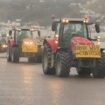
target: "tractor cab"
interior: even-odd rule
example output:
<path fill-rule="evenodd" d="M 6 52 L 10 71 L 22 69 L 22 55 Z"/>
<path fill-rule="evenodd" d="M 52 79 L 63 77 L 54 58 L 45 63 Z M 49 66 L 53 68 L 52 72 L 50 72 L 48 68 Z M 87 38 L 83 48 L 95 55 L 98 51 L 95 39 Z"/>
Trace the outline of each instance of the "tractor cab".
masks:
<path fill-rule="evenodd" d="M 17 28 L 10 30 L 9 33 L 10 38 L 14 39 L 15 43 L 18 44 L 18 42 L 23 40 L 25 38 L 33 38 L 33 31 L 32 31 L 28 28 Z"/>
<path fill-rule="evenodd" d="M 57 41 L 56 41 L 60 47 L 67 48 L 69 45 L 71 41 L 71 38 L 76 37 L 80 37 L 88 39 L 91 39 L 91 35 L 89 29 L 89 28 L 92 24 L 95 30 L 95 32 L 99 33 L 100 31 L 99 24 L 95 23 L 95 22 L 90 20 L 86 17 L 82 19 L 69 18 L 71 19 L 67 18 L 66 18 L 59 20 L 55 20 L 52 24 L 52 31 L 55 31 L 55 38 L 56 36 L 59 37 Z"/>
<path fill-rule="evenodd" d="M 29 29 L 21 29 L 19 32 L 17 29 L 16 34 L 18 34 L 18 36 L 16 36 L 21 38 L 19 39 L 28 38 L 32 38 L 33 34 L 31 30 Z"/>

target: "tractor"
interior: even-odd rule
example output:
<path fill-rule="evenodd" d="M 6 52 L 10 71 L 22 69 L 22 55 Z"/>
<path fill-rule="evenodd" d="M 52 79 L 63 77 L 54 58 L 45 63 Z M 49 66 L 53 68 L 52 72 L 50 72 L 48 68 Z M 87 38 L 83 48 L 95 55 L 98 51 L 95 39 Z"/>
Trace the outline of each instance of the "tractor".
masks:
<path fill-rule="evenodd" d="M 7 44 L 5 39 L 1 39 L 0 42 L 0 52 L 6 52 L 7 48 Z"/>
<path fill-rule="evenodd" d="M 52 37 L 44 39 L 43 47 L 42 62 L 42 66 L 44 74 L 49 75 L 53 74 L 59 77 L 68 77 L 70 72 L 71 67 L 75 67 L 77 71 L 79 76 L 90 76 L 90 74 L 92 74 L 94 78 L 104 78 L 105 76 L 105 59 L 104 48 L 101 48 L 100 41 L 100 36 L 96 36 L 95 38 L 91 38 L 91 28 L 89 28 L 91 25 L 94 26 L 95 32 L 99 34 L 100 32 L 100 26 L 98 22 L 94 19 L 90 19 L 87 17 L 83 17 L 85 18 L 71 18 L 55 19 L 52 24 L 52 31 L 56 32 L 55 33 Z"/>
<path fill-rule="evenodd" d="M 0 40 L 0 52 L 6 52 L 7 48 L 7 44 L 6 37 L 4 33 L 1 33 Z"/>
<path fill-rule="evenodd" d="M 40 34 L 40 30 L 34 29 L 32 29 L 28 27 L 22 26 L 24 27 L 16 27 L 12 29 L 10 29 L 9 33 L 8 44 L 7 57 L 7 61 L 12 62 L 18 63 L 19 62 L 19 58 L 22 57 L 28 57 L 28 61 L 31 62 L 40 62 L 41 60 L 41 47 L 40 43 L 37 42 L 37 39 L 33 39 L 36 38 L 33 36 L 37 35 L 35 36 L 39 38 L 41 37 Z M 37 32 L 36 33 L 36 34 L 33 33 Z"/>

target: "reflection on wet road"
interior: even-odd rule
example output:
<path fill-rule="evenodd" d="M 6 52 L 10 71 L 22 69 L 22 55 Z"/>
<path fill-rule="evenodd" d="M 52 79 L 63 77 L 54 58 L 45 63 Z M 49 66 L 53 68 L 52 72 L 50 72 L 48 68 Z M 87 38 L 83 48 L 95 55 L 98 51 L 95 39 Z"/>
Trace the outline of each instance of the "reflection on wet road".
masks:
<path fill-rule="evenodd" d="M 71 76 L 68 78 L 59 78 L 55 76 L 46 76 L 43 74 L 41 64 L 31 64 L 22 62 L 18 64 L 7 63 L 5 58 L 0 58 L 0 105 L 104 105 L 105 103 L 105 79 L 101 79 L 85 78 L 81 78 L 75 75 Z"/>

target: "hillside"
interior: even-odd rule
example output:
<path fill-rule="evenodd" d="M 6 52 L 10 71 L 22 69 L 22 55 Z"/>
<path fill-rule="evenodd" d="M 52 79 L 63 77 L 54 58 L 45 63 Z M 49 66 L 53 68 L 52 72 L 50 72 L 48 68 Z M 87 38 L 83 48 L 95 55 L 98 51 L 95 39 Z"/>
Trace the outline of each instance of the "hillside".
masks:
<path fill-rule="evenodd" d="M 86 3 L 86 1 L 84 0 L 63 0 L 65 1 L 57 0 L 1 0 L 0 3 L 0 21 L 5 21 L 10 20 L 15 21 L 13 20 L 20 18 L 18 19 L 22 19 L 22 21 L 26 22 L 30 22 L 30 21 L 34 22 L 38 21 L 37 22 L 43 25 L 47 25 L 50 24 L 52 14 L 53 15 L 55 15 L 57 17 L 65 17 L 63 16 L 72 17 L 79 17 L 81 16 L 80 11 L 80 6 L 78 5 L 74 5 L 74 6 L 71 4 L 76 3 L 80 3 L 82 5 Z M 87 8 L 91 8 L 92 10 L 96 11 L 103 13 L 105 12 L 101 10 L 103 9 L 100 9 L 98 7 L 97 11 L 96 8 L 99 3 L 99 2 L 95 2 L 95 4 L 87 5 L 86 6 Z M 100 8 L 101 8 L 101 4 L 103 6 L 104 6 L 103 3 L 100 2 Z M 104 0 L 99 0 L 102 1 Z"/>
<path fill-rule="evenodd" d="M 95 2 L 93 3 L 89 2 L 91 3 L 87 5 L 87 8 L 89 8 L 94 11 L 105 15 L 105 10 L 103 9 L 105 6 L 105 0 L 95 0 Z"/>

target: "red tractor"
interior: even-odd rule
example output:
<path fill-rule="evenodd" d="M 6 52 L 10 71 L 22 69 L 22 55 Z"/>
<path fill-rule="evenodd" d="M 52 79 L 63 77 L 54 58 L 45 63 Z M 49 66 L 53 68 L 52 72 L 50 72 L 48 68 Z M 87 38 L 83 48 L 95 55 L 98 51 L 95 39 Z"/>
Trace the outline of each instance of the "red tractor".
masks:
<path fill-rule="evenodd" d="M 93 39 L 91 39 L 91 35 L 89 27 L 91 25 L 93 25 L 96 32 L 98 33 L 100 32 L 100 28 L 98 23 L 96 21 L 92 21 L 87 18 L 79 19 L 68 19 L 64 18 L 66 19 L 59 19 L 54 21 L 52 25 L 52 31 L 55 31 L 55 35 L 52 37 L 45 39 L 44 42 L 43 46 L 44 46 L 43 50 L 42 61 L 43 70 L 44 74 L 55 74 L 60 77 L 65 77 L 69 76 L 71 66 L 72 67 L 76 67 L 77 69 L 78 74 L 81 76 L 86 76 L 92 74 L 93 74 L 93 77 L 97 77 L 102 78 L 105 76 L 105 55 L 103 50 L 102 48 L 101 50 L 99 37 L 97 37 Z"/>

